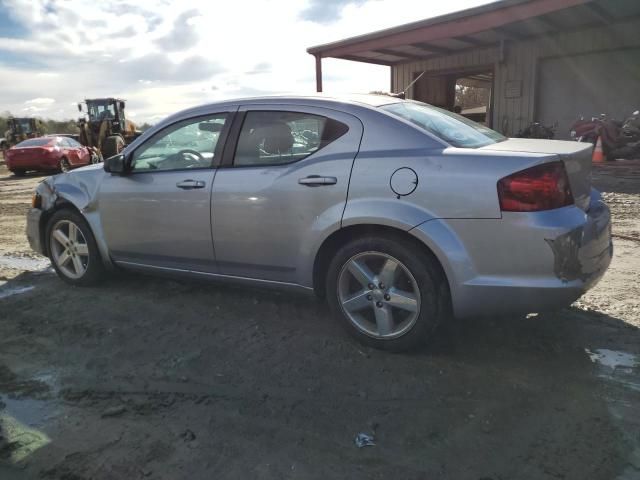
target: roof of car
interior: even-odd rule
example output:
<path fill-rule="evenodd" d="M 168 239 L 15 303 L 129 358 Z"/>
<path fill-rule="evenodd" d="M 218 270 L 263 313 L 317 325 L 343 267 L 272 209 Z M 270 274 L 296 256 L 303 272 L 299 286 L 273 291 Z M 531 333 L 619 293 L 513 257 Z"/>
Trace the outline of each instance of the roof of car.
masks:
<path fill-rule="evenodd" d="M 347 93 L 332 94 L 324 93 L 314 93 L 305 95 L 297 94 L 293 94 L 289 95 L 283 94 L 244 98 L 228 101 L 231 102 L 236 101 L 240 103 L 255 103 L 264 101 L 275 102 L 284 100 L 289 101 L 294 100 L 316 100 L 332 102 L 345 103 L 363 104 L 375 107 L 393 103 L 401 102 L 403 99 L 384 94 L 369 94 Z"/>
<path fill-rule="evenodd" d="M 166 118 L 158 124 L 163 124 L 185 116 L 206 112 L 212 108 L 230 105 L 282 104 L 302 104 L 310 106 L 327 106 L 333 104 L 337 106 L 351 105 L 355 108 L 373 108 L 381 106 L 406 101 L 399 98 L 388 95 L 378 94 L 334 94 L 316 93 L 307 95 L 287 95 L 283 94 L 222 100 L 222 101 L 196 106 L 176 113 Z"/>

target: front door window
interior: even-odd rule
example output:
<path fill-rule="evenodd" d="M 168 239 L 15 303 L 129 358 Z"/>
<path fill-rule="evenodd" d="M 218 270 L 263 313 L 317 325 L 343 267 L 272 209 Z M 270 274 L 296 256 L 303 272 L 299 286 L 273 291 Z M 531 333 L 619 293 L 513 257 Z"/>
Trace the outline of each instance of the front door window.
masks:
<path fill-rule="evenodd" d="M 139 148 L 134 151 L 132 159 L 132 171 L 137 172 L 211 168 L 218 144 L 219 137 L 227 119 L 227 114 L 218 114 L 218 115 L 185 120 L 166 128 L 155 135 Z"/>

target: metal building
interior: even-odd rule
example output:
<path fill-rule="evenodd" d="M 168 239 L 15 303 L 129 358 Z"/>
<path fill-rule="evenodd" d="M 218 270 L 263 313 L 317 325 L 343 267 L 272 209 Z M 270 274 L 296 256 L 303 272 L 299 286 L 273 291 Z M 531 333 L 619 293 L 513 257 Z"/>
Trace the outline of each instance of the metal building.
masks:
<path fill-rule="evenodd" d="M 477 121 L 482 121 L 507 135 L 514 135 L 534 120 L 549 125 L 557 124 L 556 138 L 568 138 L 570 126 L 579 116 L 590 117 L 603 113 L 621 120 L 640 108 L 640 0 L 502 0 L 487 5 L 310 48 L 308 52 L 316 57 L 317 90 L 322 91 L 322 58 L 331 57 L 391 67 L 390 91 L 398 93 L 425 72 L 406 92 L 405 96 L 453 110 L 456 104 L 456 91 L 476 92 L 474 105 L 462 109 L 462 113 Z"/>

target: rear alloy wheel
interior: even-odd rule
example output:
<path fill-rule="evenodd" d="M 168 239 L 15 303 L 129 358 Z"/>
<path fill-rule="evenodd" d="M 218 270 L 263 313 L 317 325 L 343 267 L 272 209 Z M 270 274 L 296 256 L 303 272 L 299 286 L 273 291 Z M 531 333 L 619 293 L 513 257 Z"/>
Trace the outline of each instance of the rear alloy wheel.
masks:
<path fill-rule="evenodd" d="M 69 163 L 67 159 L 63 157 L 60 161 L 59 164 L 59 169 L 62 173 L 66 173 L 70 171 L 71 168 Z"/>
<path fill-rule="evenodd" d="M 99 280 L 104 272 L 104 268 L 98 251 L 94 236 L 85 220 L 76 212 L 69 210 L 60 210 L 54 214 L 48 224 L 47 234 L 49 255 L 55 270 L 62 280 L 74 285 L 90 285 Z"/>
<path fill-rule="evenodd" d="M 376 348 L 394 351 L 405 351 L 424 345 L 435 328 L 446 315 L 448 302 L 448 288 L 435 258 L 417 249 L 403 238 L 369 237 L 350 242 L 338 251 L 329 268 L 327 279 L 327 293 L 331 309 L 341 319 L 349 332 L 362 342 Z"/>

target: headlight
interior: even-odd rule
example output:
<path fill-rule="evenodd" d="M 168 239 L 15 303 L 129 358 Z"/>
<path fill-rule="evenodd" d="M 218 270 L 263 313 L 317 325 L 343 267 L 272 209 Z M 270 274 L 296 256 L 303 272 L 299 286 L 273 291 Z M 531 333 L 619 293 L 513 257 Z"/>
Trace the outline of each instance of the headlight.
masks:
<path fill-rule="evenodd" d="M 32 208 L 41 209 L 42 202 L 42 198 L 39 194 L 34 192 L 34 193 L 32 197 Z"/>

